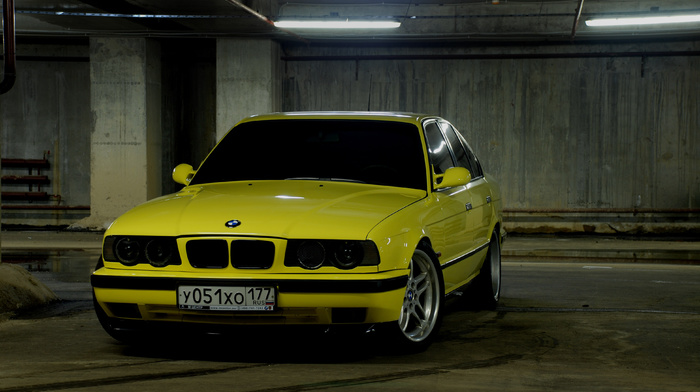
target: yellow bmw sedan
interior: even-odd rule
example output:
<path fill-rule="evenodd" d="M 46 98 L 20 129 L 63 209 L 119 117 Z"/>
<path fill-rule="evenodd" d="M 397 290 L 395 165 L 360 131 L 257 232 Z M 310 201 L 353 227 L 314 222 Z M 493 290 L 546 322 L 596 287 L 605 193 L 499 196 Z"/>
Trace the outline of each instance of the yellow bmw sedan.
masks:
<path fill-rule="evenodd" d="M 184 163 L 174 168 L 173 179 L 184 186 L 181 191 L 146 202 L 117 218 L 105 233 L 101 260 L 91 278 L 97 315 L 104 329 L 115 338 L 126 342 L 153 329 L 193 325 L 204 330 L 246 325 L 302 325 L 375 327 L 400 346 L 412 350 L 425 349 L 438 333 L 445 297 L 467 286 L 465 301 L 493 309 L 499 300 L 501 288 L 501 244 L 504 237 L 499 186 L 486 173 L 462 135 L 447 120 L 434 116 L 404 113 L 300 112 L 253 116 L 240 122 L 221 140 L 197 169 Z"/>

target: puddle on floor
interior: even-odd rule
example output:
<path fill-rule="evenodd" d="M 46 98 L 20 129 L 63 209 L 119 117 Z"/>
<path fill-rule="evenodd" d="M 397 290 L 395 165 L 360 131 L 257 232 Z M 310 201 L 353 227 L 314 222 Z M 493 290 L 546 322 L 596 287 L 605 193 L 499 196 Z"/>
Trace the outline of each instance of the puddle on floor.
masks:
<path fill-rule="evenodd" d="M 32 274 L 56 294 L 62 301 L 79 301 L 92 300 L 90 281 L 90 276 L 94 270 L 100 255 L 100 249 L 94 250 L 37 251 L 12 251 L 2 252 L 2 262 L 21 266 Z"/>

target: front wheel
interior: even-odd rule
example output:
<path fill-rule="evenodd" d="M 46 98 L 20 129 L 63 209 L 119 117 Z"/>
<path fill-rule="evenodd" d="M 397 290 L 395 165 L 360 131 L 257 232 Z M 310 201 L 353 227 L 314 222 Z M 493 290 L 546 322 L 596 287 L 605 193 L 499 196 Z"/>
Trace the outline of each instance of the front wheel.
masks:
<path fill-rule="evenodd" d="M 444 293 L 442 276 L 436 262 L 425 250 L 416 249 L 411 260 L 407 285 L 398 323 L 394 328 L 396 340 L 401 349 L 412 351 L 421 351 L 427 348 L 434 339 L 440 326 Z"/>

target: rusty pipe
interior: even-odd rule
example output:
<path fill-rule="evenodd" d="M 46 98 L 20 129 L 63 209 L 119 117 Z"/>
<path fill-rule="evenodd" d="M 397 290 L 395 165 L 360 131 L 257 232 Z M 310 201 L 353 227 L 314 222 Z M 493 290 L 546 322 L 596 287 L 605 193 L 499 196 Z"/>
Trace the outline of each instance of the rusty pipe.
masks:
<path fill-rule="evenodd" d="M 72 211 L 90 211 L 91 207 L 89 206 L 77 206 L 55 205 L 30 205 L 8 204 L 3 204 L 1 207 L 2 210 L 49 210 Z"/>
<path fill-rule="evenodd" d="M 0 94 L 5 94 L 13 87 L 16 79 L 16 62 L 15 39 L 15 13 L 14 0 L 3 0 L 3 43 L 4 61 L 3 78 L 0 84 Z"/>

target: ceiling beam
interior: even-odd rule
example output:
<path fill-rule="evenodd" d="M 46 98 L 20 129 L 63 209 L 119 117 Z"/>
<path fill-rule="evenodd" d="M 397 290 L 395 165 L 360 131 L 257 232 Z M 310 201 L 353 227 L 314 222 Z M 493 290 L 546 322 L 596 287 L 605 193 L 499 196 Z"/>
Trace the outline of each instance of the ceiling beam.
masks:
<path fill-rule="evenodd" d="M 100 0 L 80 0 L 84 3 L 108 13 L 132 15 L 147 14 L 156 14 L 161 13 L 150 9 L 146 9 L 122 0 L 112 0 L 108 1 Z M 185 30 L 192 30 L 186 26 L 171 19 L 157 18 L 159 19 L 143 18 L 137 18 L 130 21 L 141 25 L 151 30 L 157 31 L 162 30 L 180 31 Z"/>

